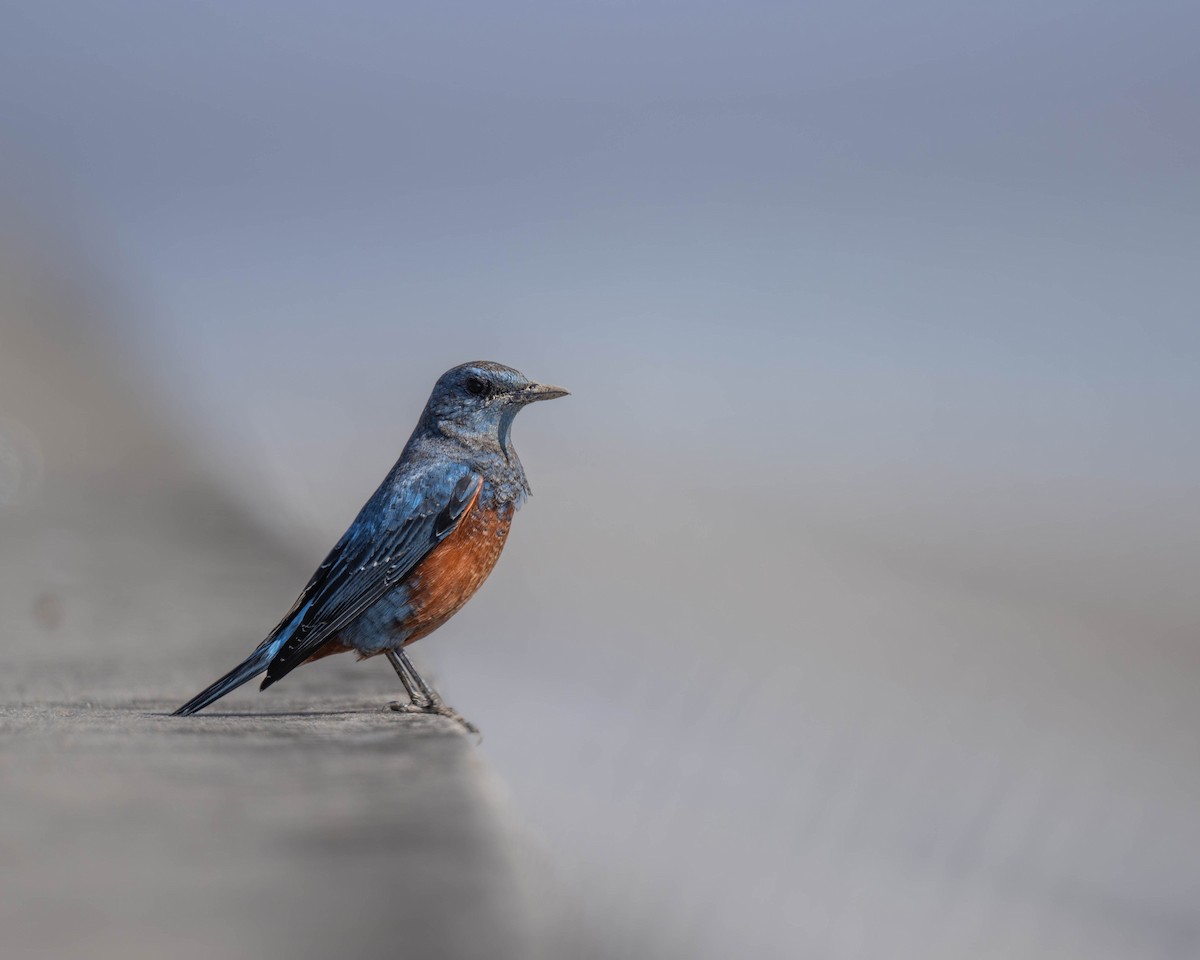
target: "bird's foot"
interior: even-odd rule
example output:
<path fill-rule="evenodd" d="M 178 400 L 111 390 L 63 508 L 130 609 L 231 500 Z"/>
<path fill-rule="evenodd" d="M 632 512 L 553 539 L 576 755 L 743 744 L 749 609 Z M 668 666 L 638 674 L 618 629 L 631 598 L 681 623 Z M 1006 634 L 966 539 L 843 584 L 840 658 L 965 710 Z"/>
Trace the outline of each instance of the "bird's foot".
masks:
<path fill-rule="evenodd" d="M 391 701 L 387 707 L 396 712 L 442 716 L 452 720 L 459 724 L 470 733 L 479 736 L 480 732 L 478 728 L 455 710 L 444 703 L 439 701 L 434 701 L 422 703 L 411 701 Z"/>

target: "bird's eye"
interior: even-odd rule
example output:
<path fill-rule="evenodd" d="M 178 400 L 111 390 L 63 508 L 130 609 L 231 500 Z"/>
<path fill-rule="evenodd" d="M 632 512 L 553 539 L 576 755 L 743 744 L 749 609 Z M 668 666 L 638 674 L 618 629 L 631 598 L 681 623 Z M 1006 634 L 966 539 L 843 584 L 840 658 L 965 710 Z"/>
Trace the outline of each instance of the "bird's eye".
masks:
<path fill-rule="evenodd" d="M 485 394 L 487 390 L 487 384 L 481 378 L 475 377 L 470 377 L 465 384 L 465 388 L 468 393 L 473 396 L 481 396 Z"/>

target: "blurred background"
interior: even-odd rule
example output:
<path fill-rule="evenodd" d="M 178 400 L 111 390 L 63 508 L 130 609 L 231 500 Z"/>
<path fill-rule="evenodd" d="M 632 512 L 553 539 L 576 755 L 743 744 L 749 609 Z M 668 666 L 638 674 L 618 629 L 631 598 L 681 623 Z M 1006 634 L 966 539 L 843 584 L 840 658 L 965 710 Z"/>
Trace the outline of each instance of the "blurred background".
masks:
<path fill-rule="evenodd" d="M 577 904 L 600 955 L 666 958 L 1186 958 L 1200 953 L 1200 630 L 1197 407 L 1200 402 L 1200 75 L 1195 4 L 1167 2 L 732 4 L 618 3 L 114 3 L 5 4 L 0 39 L 0 348 L 35 318 L 40 334 L 119 374 L 193 461 L 307 565 L 314 567 L 394 461 L 438 373 L 462 360 L 492 358 L 573 390 L 572 398 L 523 413 L 515 437 L 534 489 L 496 572 L 475 602 L 417 652 L 452 701 L 487 731 L 481 750 Z M 0 411 L 0 498 L 37 484 L 40 445 L 17 399 Z M 330 672 L 381 670 L 332 659 L 288 679 L 317 691 Z M 273 625 L 266 620 L 223 642 L 231 665 Z"/>

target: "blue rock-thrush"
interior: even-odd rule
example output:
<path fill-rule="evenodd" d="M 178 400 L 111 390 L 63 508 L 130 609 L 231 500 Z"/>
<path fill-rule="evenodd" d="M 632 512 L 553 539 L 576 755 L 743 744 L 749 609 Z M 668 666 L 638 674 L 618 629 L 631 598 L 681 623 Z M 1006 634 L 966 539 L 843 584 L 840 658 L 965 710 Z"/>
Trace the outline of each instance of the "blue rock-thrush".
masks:
<path fill-rule="evenodd" d="M 417 673 L 403 648 L 441 626 L 469 600 L 491 572 L 503 548 L 514 514 L 531 491 L 510 438 L 514 416 L 528 403 L 565 396 L 563 388 L 535 383 L 516 370 L 498 363 L 481 361 L 459 365 L 439 377 L 417 426 L 393 468 L 310 580 L 289 612 L 244 662 L 175 711 L 175 715 L 192 715 L 264 671 L 263 690 L 299 665 L 337 652 L 356 651 L 361 659 L 384 653 L 406 687 L 408 702 L 391 704 L 394 710 L 445 714 L 466 724 Z"/>

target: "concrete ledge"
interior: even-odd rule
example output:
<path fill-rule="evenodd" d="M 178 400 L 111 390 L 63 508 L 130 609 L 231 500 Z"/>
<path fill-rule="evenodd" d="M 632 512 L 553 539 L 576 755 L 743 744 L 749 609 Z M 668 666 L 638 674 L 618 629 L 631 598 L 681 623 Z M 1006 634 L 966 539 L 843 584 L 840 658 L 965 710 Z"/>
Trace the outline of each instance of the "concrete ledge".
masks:
<path fill-rule="evenodd" d="M 0 922 L 14 957 L 330 957 L 335 956 L 524 957 L 538 954 L 540 940 L 500 816 L 465 738 L 445 730 L 384 722 L 375 714 L 326 703 L 315 714 L 221 717 L 185 725 L 146 713 L 144 704 L 124 709 L 73 704 L 3 707 L 4 880 L 0 882 Z"/>

